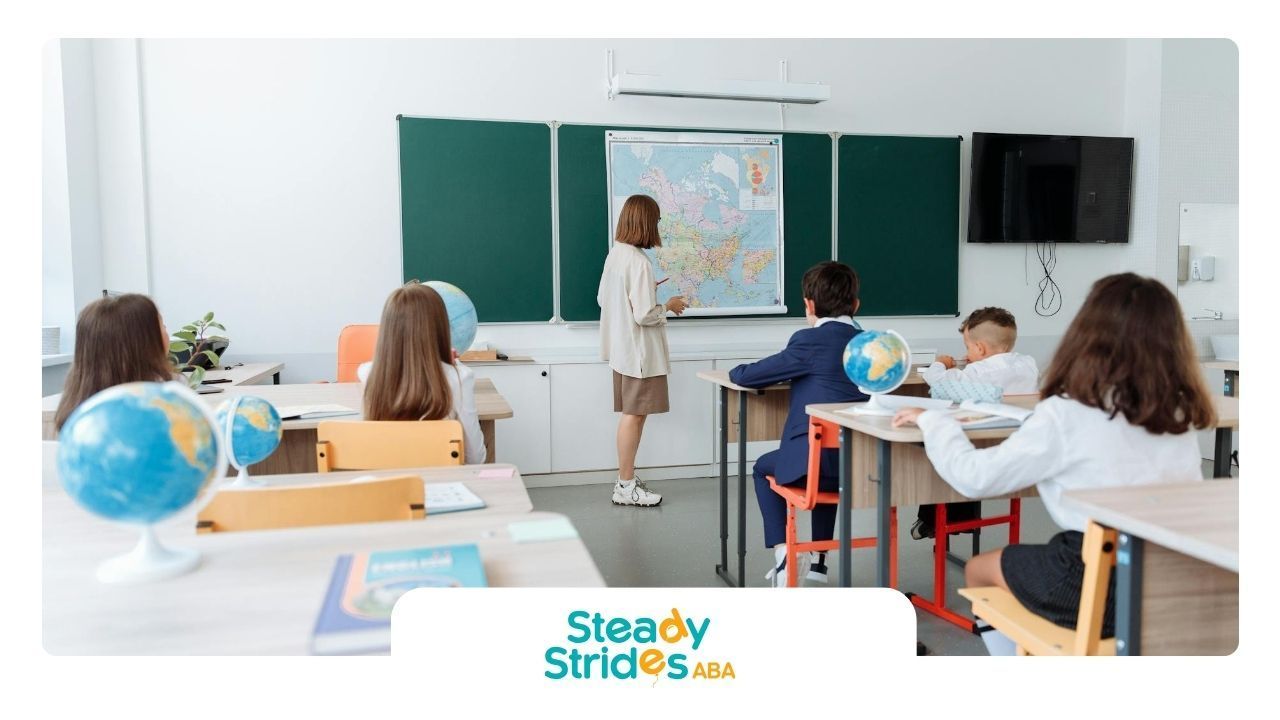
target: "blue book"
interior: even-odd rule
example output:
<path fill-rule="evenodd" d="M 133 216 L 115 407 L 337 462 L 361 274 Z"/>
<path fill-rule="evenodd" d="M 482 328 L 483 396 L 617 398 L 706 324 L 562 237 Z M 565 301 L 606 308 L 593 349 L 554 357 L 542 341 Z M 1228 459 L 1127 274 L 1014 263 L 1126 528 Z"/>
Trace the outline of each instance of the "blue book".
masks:
<path fill-rule="evenodd" d="M 359 553 L 339 556 L 312 636 L 312 653 L 321 655 L 354 654 L 384 651 L 390 649 L 390 621 L 392 608 L 402 594 L 419 587 L 486 587 L 487 581 L 478 548 L 472 544 Z"/>

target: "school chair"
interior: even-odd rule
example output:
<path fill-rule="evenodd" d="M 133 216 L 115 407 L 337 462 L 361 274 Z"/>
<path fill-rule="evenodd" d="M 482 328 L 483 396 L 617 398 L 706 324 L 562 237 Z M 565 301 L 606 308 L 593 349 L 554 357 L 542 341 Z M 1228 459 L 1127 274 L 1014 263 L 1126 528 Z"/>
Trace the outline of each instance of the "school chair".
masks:
<path fill-rule="evenodd" d="M 1008 514 L 959 522 L 947 523 L 946 503 L 938 503 L 935 508 L 934 569 L 934 600 L 929 600 L 915 593 L 907 593 L 913 605 L 971 632 L 976 628 L 973 620 L 957 613 L 947 607 L 946 564 L 950 559 L 962 565 L 964 561 L 950 553 L 950 535 L 969 530 L 974 532 L 972 553 L 976 555 L 979 551 L 979 528 L 1002 524 L 1009 524 L 1008 545 L 1017 544 L 1020 534 L 1020 498 L 1013 498 L 1009 500 L 1010 509 Z"/>
<path fill-rule="evenodd" d="M 345 326 L 340 333 L 338 341 L 336 378 L 338 383 L 358 381 L 357 370 L 361 364 L 370 361 L 374 358 L 378 329 L 378 324 L 355 324 Z"/>
<path fill-rule="evenodd" d="M 802 486 L 778 485 L 774 476 L 766 476 L 772 490 L 783 498 L 787 505 L 786 546 L 787 587 L 798 587 L 797 556 L 798 552 L 831 551 L 840 548 L 839 540 L 799 542 L 797 534 L 797 511 L 812 511 L 819 504 L 838 504 L 839 493 L 819 491 L 821 453 L 823 449 L 839 448 L 840 429 L 834 424 L 811 416 L 810 421 L 808 466 L 806 483 Z M 890 510 L 890 587 L 897 587 L 897 507 Z M 849 549 L 875 547 L 878 543 L 876 537 L 851 538 Z"/>
<path fill-rule="evenodd" d="M 255 530 L 415 519 L 425 518 L 425 490 L 422 478 L 413 474 L 365 481 L 273 487 L 224 489 L 218 492 L 197 515 L 197 533 Z"/>
<path fill-rule="evenodd" d="M 457 419 L 431 421 L 323 421 L 317 425 L 317 469 L 322 473 L 336 470 L 363 470 L 456 465 L 462 465 L 465 460 L 463 427 Z"/>
<path fill-rule="evenodd" d="M 1108 584 L 1116 559 L 1116 531 L 1091 522 L 1084 535 L 1081 553 L 1085 567 L 1080 604 L 1075 631 L 1064 628 L 1032 613 L 1020 604 L 1009 591 L 996 587 L 963 588 L 959 590 L 960 595 L 971 601 L 973 613 L 1007 636 L 1016 644 L 1019 655 L 1116 655 L 1116 638 L 1102 640 L 1101 636 Z"/>

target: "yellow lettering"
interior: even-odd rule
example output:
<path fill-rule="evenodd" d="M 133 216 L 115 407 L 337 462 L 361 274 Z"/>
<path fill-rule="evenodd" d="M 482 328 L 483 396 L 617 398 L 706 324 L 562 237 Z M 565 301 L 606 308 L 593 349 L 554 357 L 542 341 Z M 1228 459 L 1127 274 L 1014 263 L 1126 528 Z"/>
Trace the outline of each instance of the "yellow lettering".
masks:
<path fill-rule="evenodd" d="M 672 608 L 672 616 L 662 621 L 659 628 L 659 634 L 666 642 L 674 644 L 683 638 L 688 636 L 689 632 L 677 608 Z"/>
<path fill-rule="evenodd" d="M 640 655 L 639 660 L 640 668 L 644 673 L 657 676 L 665 668 L 666 664 L 665 657 L 662 651 L 651 648 L 646 650 Z"/>

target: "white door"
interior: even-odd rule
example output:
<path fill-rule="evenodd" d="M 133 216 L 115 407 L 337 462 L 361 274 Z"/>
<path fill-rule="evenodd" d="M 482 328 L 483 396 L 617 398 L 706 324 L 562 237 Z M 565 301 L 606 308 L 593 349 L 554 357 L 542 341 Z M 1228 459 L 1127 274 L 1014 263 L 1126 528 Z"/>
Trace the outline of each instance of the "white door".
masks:
<path fill-rule="evenodd" d="M 513 410 L 513 418 L 495 420 L 496 461 L 516 465 L 522 475 L 543 474 L 551 471 L 550 389 L 549 366 L 535 364 L 513 364 L 509 365 L 472 365 L 476 377 L 489 378 Z"/>

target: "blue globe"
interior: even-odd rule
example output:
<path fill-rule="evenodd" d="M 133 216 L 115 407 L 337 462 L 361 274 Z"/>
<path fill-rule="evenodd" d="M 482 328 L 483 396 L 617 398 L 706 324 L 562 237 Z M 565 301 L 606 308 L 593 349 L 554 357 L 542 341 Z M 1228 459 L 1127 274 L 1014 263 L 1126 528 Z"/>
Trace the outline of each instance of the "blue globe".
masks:
<path fill-rule="evenodd" d="M 272 454 L 279 445 L 283 436 L 281 419 L 277 411 L 268 401 L 256 396 L 240 396 L 222 403 L 217 412 L 218 426 L 224 437 L 230 462 L 239 469 L 264 460 Z M 234 417 L 228 433 L 228 414 L 234 409 Z"/>
<path fill-rule="evenodd" d="M 449 318 L 452 343 L 453 348 L 462 353 L 470 348 L 476 336 L 478 317 L 474 304 L 464 292 L 452 284 L 441 281 L 429 281 L 424 284 L 436 290 L 443 300 Z"/>
<path fill-rule="evenodd" d="M 178 383 L 132 383 L 109 388 L 89 398 L 70 415 L 60 432 L 57 462 L 61 485 L 75 501 L 89 511 L 114 521 L 148 524 L 162 520 L 193 503 L 218 472 L 218 440 L 209 415 L 191 391 Z"/>
<path fill-rule="evenodd" d="M 895 331 L 865 330 L 855 335 L 847 344 L 843 357 L 844 371 L 851 381 L 864 391 L 870 393 L 888 393 L 898 388 L 907 378 L 910 371 L 911 359 L 910 349 L 905 339 Z"/>

